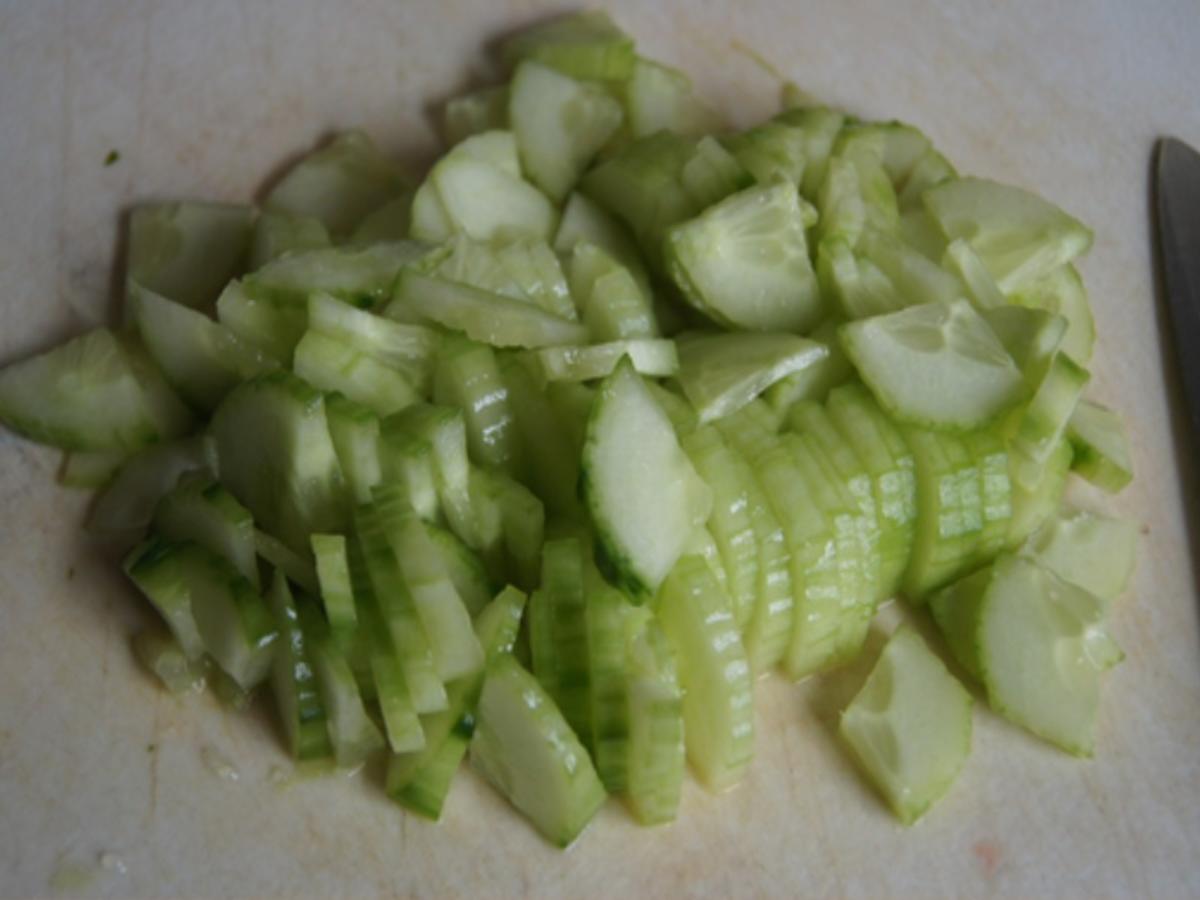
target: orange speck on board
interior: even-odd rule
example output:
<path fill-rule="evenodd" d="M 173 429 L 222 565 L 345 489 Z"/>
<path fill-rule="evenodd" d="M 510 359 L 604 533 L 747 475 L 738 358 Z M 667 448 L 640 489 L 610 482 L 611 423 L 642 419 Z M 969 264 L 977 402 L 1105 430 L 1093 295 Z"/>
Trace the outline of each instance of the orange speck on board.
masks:
<path fill-rule="evenodd" d="M 979 862 L 985 876 L 990 878 L 996 871 L 1001 861 L 1001 850 L 995 843 L 985 840 L 980 840 L 973 845 L 972 849 Z"/>

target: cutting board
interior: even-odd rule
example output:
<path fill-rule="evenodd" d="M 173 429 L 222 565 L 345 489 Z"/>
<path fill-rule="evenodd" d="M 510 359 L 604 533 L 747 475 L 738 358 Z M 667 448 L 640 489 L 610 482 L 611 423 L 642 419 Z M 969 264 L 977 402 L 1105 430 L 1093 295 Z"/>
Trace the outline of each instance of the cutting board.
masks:
<path fill-rule="evenodd" d="M 554 851 L 465 768 L 436 827 L 404 813 L 381 794 L 378 771 L 316 779 L 294 774 L 268 713 L 230 714 L 209 697 L 170 698 L 132 660 L 128 638 L 148 613 L 112 563 L 79 532 L 87 497 L 55 486 L 58 454 L 0 435 L 0 894 L 113 896 L 386 895 L 430 897 L 885 896 L 1200 896 L 1200 636 L 1195 559 L 1195 449 L 1188 451 L 1151 270 L 1148 159 L 1155 136 L 1169 131 L 1200 146 L 1200 14 L 1194 2 L 972 3 L 749 0 L 728 4 L 679 1 L 611 6 L 647 53 L 690 70 L 703 93 L 740 123 L 771 112 L 779 85 L 744 49 L 753 49 L 813 95 L 871 117 L 898 117 L 919 124 L 959 167 L 1041 191 L 1095 227 L 1095 248 L 1082 265 L 1101 333 L 1091 393 L 1126 414 L 1139 476 L 1115 501 L 1073 492 L 1143 522 L 1139 571 L 1113 622 L 1129 658 L 1105 680 L 1096 759 L 1075 761 L 978 708 L 973 753 L 952 792 L 916 828 L 901 828 L 856 774 L 832 736 L 836 713 L 864 677 L 861 667 L 796 686 L 771 678 L 757 688 L 757 756 L 742 786 L 714 797 L 688 782 L 677 824 L 644 831 L 613 800 L 571 851 Z M 332 130 L 360 126 L 417 168 L 435 152 L 430 116 L 439 101 L 487 76 L 483 44 L 553 9 L 537 2 L 349 0 L 341 3 L 156 0 L 2 3 L 0 11 L 0 362 L 11 361 L 111 317 L 122 212 L 139 200 L 194 197 L 246 201 L 269 176 Z"/>

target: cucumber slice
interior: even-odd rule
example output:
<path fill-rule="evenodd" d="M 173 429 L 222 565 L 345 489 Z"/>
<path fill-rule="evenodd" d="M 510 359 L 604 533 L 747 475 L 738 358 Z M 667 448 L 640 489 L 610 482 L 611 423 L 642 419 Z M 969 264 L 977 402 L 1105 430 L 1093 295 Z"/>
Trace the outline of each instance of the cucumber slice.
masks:
<path fill-rule="evenodd" d="M 1060 349 L 1066 331 L 1067 323 L 1063 317 L 1042 310 L 1012 305 L 1006 305 L 984 311 L 983 315 L 1022 373 L 1031 389 L 1036 390 L 1049 370 L 1056 352 Z"/>
<path fill-rule="evenodd" d="M 437 403 L 462 409 L 470 456 L 481 465 L 495 468 L 511 474 L 520 470 L 522 448 L 508 397 L 507 388 L 501 378 L 496 356 L 491 347 L 459 336 L 450 336 L 444 340 L 437 359 L 433 398 Z"/>
<path fill-rule="evenodd" d="M 583 240 L 575 245 L 569 261 L 569 275 L 572 292 L 579 307 L 590 338 L 596 342 L 609 342 L 617 340 L 658 337 L 659 329 L 649 291 L 640 287 L 632 271 L 623 267 L 608 251 Z"/>
<path fill-rule="evenodd" d="M 712 497 L 679 446 L 671 423 L 630 364 L 624 361 L 602 384 L 588 421 L 582 464 L 582 492 L 596 526 L 598 541 L 620 581 L 635 594 L 653 594 L 683 551 L 690 530 L 707 519 Z"/>
<path fill-rule="evenodd" d="M 675 341 L 643 338 L 615 341 L 582 347 L 556 347 L 532 351 L 532 358 L 542 379 L 546 381 L 588 381 L 608 377 L 622 359 L 627 358 L 636 372 L 648 377 L 667 377 L 676 374 L 680 366 Z"/>
<path fill-rule="evenodd" d="M 667 233 L 665 254 L 672 277 L 697 309 L 730 328 L 792 331 L 809 329 L 821 315 L 821 304 L 814 273 L 808 256 L 803 217 L 794 186 L 782 180 L 763 186 L 755 186 L 725 198 L 696 218 L 675 226 Z"/>
<path fill-rule="evenodd" d="M 309 329 L 295 347 L 293 365 L 295 374 L 311 385 L 324 391 L 341 393 L 381 416 L 390 415 L 418 401 L 420 394 L 403 373 L 360 351 L 347 341 Z"/>
<path fill-rule="evenodd" d="M 879 158 L 871 156 L 852 158 L 834 155 L 830 159 L 816 198 L 816 204 L 819 211 L 816 233 L 818 245 L 830 240 L 844 240 L 851 249 L 856 248 L 864 230 L 869 225 L 888 232 L 896 227 L 898 218 L 895 195 Z"/>
<path fill-rule="evenodd" d="M 758 592 L 759 553 L 750 506 L 751 501 L 747 479 L 752 478 L 744 463 L 726 443 L 715 428 L 705 425 L 681 438 L 682 447 L 699 475 L 709 487 L 713 495 L 713 507 L 706 525 L 717 545 L 728 580 L 727 590 L 739 629 L 745 630 L 754 612 Z"/>
<path fill-rule="evenodd" d="M 774 417 L 781 421 L 787 410 L 793 404 L 801 400 L 814 400 L 822 403 L 831 389 L 851 378 L 854 370 L 843 349 L 837 334 L 839 323 L 830 318 L 816 328 L 809 337 L 810 340 L 823 346 L 827 352 L 825 356 L 803 369 L 788 375 L 766 390 L 762 398 L 773 412 Z"/>
<path fill-rule="evenodd" d="M 1080 400 L 1068 422 L 1067 437 L 1074 451 L 1073 470 L 1090 482 L 1111 493 L 1119 492 L 1133 480 L 1133 470 L 1127 434 L 1119 417 L 1115 412 L 1091 401 Z"/>
<path fill-rule="evenodd" d="M 131 550 L 123 562 L 123 570 L 160 614 L 187 660 L 197 664 L 205 655 L 205 646 L 193 613 L 191 597 L 193 587 L 188 580 L 190 576 L 185 561 L 189 555 L 188 545 L 168 542 L 155 535 Z"/>
<path fill-rule="evenodd" d="M 102 488 L 110 482 L 130 456 L 123 451 L 80 451 L 64 453 L 62 463 L 57 477 L 59 483 L 66 487 L 87 489 Z"/>
<path fill-rule="evenodd" d="M 330 436 L 345 481 L 348 494 L 356 504 L 368 502 L 371 496 L 371 489 L 382 480 L 382 460 L 380 450 L 380 420 L 372 411 L 342 395 L 336 393 L 325 396 L 326 415 Z"/>
<path fill-rule="evenodd" d="M 1025 387 L 1019 370 L 989 326 L 965 300 L 947 304 L 935 302 L 916 306 L 894 313 L 849 323 L 839 330 L 846 354 L 885 410 L 899 421 L 928 428 L 966 430 L 986 424 L 1022 399 Z"/>
<path fill-rule="evenodd" d="M 635 628 L 634 620 L 645 617 L 649 611 L 635 606 L 618 590 L 608 585 L 596 572 L 587 590 L 581 614 L 585 619 L 588 701 L 590 716 L 587 729 L 588 741 L 599 778 L 608 792 L 615 794 L 625 791 L 628 785 L 629 741 L 630 724 L 627 667 L 627 633 Z"/>
<path fill-rule="evenodd" d="M 620 104 L 599 87 L 573 79 L 533 60 L 526 60 L 517 67 L 511 85 L 509 115 L 525 171 L 530 179 L 557 203 L 561 203 L 592 159 L 622 124 L 623 114 Z"/>
<path fill-rule="evenodd" d="M 292 303 L 275 301 L 266 297 L 255 296 L 240 281 L 231 281 L 221 294 L 216 305 L 218 321 L 240 341 L 257 349 L 283 367 L 290 364 L 293 349 L 305 331 L 305 312 L 302 306 Z"/>
<path fill-rule="evenodd" d="M 850 319 L 860 319 L 897 311 L 909 305 L 890 278 L 868 258 L 856 256 L 849 242 L 842 236 L 831 236 L 821 241 L 817 251 L 817 273 L 821 289 L 836 299 L 843 314 Z"/>
<path fill-rule="evenodd" d="M 501 244 L 474 241 L 460 233 L 448 241 L 449 253 L 426 273 L 450 281 L 459 282 L 519 300 L 527 301 L 554 315 L 570 320 L 578 317 L 559 259 L 544 240 L 520 239 Z"/>
<path fill-rule="evenodd" d="M 182 475 L 176 487 L 159 502 L 154 514 L 154 528 L 169 541 L 191 541 L 230 563 L 257 591 L 260 587 L 253 517 L 228 491 L 207 474 L 191 473 Z"/>
<path fill-rule="evenodd" d="M 956 177 L 958 173 L 950 162 L 938 151 L 930 147 L 926 152 L 914 165 L 897 198 L 901 209 L 906 213 L 914 211 L 924 214 L 922 199 L 925 192 L 933 187 Z"/>
<path fill-rule="evenodd" d="M 404 668 L 395 651 L 385 647 L 372 652 L 369 659 L 370 673 L 384 725 L 389 749 L 394 753 L 420 752 L 425 748 L 426 740 L 422 723 L 416 711 L 408 685 Z"/>
<path fill-rule="evenodd" d="M 396 242 L 410 238 L 413 202 L 415 191 L 409 188 L 384 203 L 366 216 L 358 223 L 348 239 L 349 244 L 364 245 L 386 242 Z"/>
<path fill-rule="evenodd" d="M 967 296 L 981 313 L 1000 309 L 1006 306 L 1008 302 L 980 257 L 965 240 L 960 238 L 950 242 L 943 257 L 943 267 L 949 272 L 957 276 L 967 289 Z"/>
<path fill-rule="evenodd" d="M 1054 269 L 1045 275 L 1023 286 L 1013 296 L 1013 302 L 1026 306 L 1045 310 L 1064 317 L 1067 321 L 1067 329 L 1062 348 L 1075 362 L 1085 367 L 1091 359 L 1095 340 L 1095 325 L 1086 290 L 1078 271 L 1071 263 Z"/>
<path fill-rule="evenodd" d="M 283 573 L 277 569 L 266 597 L 281 635 L 272 665 L 271 679 L 276 708 L 281 719 L 290 752 L 294 759 L 301 760 L 325 757 L 331 753 L 326 714 L 314 672 L 312 654 L 300 622 L 296 604 Z"/>
<path fill-rule="evenodd" d="M 334 236 L 346 235 L 365 217 L 390 198 L 402 192 L 409 184 L 409 179 L 399 165 L 385 157 L 366 134 L 360 131 L 350 131 L 339 135 L 325 146 L 307 156 L 290 169 L 268 194 L 264 203 L 265 210 L 317 219 Z"/>
<path fill-rule="evenodd" d="M 299 610 L 300 621 L 311 650 L 314 672 L 326 715 L 327 730 L 335 761 L 339 767 L 347 768 L 359 765 L 371 754 L 385 746 L 385 739 L 368 713 L 353 672 L 346 658 L 332 637 L 327 633 L 318 611 L 309 604 L 301 603 Z"/>
<path fill-rule="evenodd" d="M 484 558 L 495 561 L 492 567 L 498 581 L 507 580 L 523 586 L 531 586 L 537 584 L 544 537 L 545 512 L 542 501 L 525 487 L 502 473 L 472 467 L 470 480 L 471 500 L 480 534 L 488 534 L 481 541 Z"/>
<path fill-rule="evenodd" d="M 390 485 L 377 487 L 373 493 L 373 501 L 377 514 L 400 567 L 405 584 L 429 642 L 436 671 L 443 682 L 461 678 L 479 670 L 484 664 L 483 653 L 472 629 L 470 615 L 458 595 L 423 524 L 405 500 L 401 487 Z"/>
<path fill-rule="evenodd" d="M 127 287 L 127 301 L 130 305 L 130 313 L 147 351 L 161 369 L 169 384 L 196 408 L 211 410 L 238 382 L 276 368 L 274 361 L 258 349 L 241 341 L 226 327 L 191 308 L 169 300 L 131 282 Z"/>
<path fill-rule="evenodd" d="M 351 634 L 358 624 L 358 620 L 349 569 L 346 539 L 344 535 L 326 534 L 311 534 L 310 540 L 320 591 L 320 596 L 330 628 L 335 638 Z"/>
<path fill-rule="evenodd" d="M 188 202 L 140 206 L 134 209 L 129 219 L 129 241 L 126 268 L 127 279 L 169 299 L 194 308 L 203 308 L 213 303 L 227 282 L 237 275 L 248 248 L 254 211 L 249 206 Z"/>
<path fill-rule="evenodd" d="M 806 134 L 803 129 L 780 122 L 772 121 L 742 132 L 721 138 L 723 144 L 759 184 L 767 184 L 779 177 L 797 187 L 802 183 L 806 160 L 805 155 Z"/>
<path fill-rule="evenodd" d="M 682 72 L 651 60 L 639 57 L 635 62 L 629 79 L 624 86 L 626 107 L 630 135 L 634 138 L 641 138 L 664 130 L 688 137 L 696 137 L 718 130 L 720 124 L 714 111 L 696 96 L 690 78 Z"/>
<path fill-rule="evenodd" d="M 839 732 L 874 785 L 904 824 L 912 824 L 936 802 L 956 779 L 970 750 L 972 697 L 950 673 L 915 631 L 904 625 L 893 633 L 862 689 L 841 716 Z"/>
<path fill-rule="evenodd" d="M 618 28 L 607 14 L 600 10 L 590 10 L 560 17 L 524 30 L 505 41 L 501 49 L 504 60 L 513 67 L 522 60 L 533 60 L 557 70 L 575 79 L 622 81 L 631 76 L 635 59 L 633 39 Z"/>
<path fill-rule="evenodd" d="M 712 791 L 722 791 L 737 784 L 753 756 L 754 727 L 752 674 L 729 603 L 702 557 L 686 556 L 679 560 L 663 584 L 659 599 L 659 614 L 663 628 L 675 648 L 679 662 L 681 683 L 687 686 L 682 705 L 686 756 L 703 784 Z"/>
<path fill-rule="evenodd" d="M 567 198 L 553 243 L 553 249 L 566 258 L 582 243 L 590 244 L 602 250 L 631 273 L 645 297 L 650 295 L 649 279 L 636 244 L 624 227 L 583 194 L 575 190 Z M 573 282 L 571 291 L 576 294 L 576 301 L 583 305 Z"/>
<path fill-rule="evenodd" d="M 1022 557 L 1002 557 L 996 564 L 992 582 L 980 607 L 977 629 L 982 674 L 990 705 L 1008 719 L 1074 755 L 1091 756 L 1094 746 L 1094 728 L 1099 699 L 1099 674 L 1121 658 L 1121 653 L 1105 629 L 1102 620 L 1103 601 Z"/>
<path fill-rule="evenodd" d="M 137 541 L 154 516 L 156 507 L 163 496 L 173 489 L 183 473 L 194 470 L 215 470 L 214 447 L 206 438 L 191 438 L 166 444 L 148 447 L 132 456 L 123 464 L 117 475 L 98 496 L 88 516 L 86 529 L 94 535 L 129 545 Z"/>
<path fill-rule="evenodd" d="M 950 240 L 964 239 L 980 257 L 1004 294 L 1011 294 L 1086 252 L 1092 244 L 1092 233 L 1087 227 L 1057 207 L 1036 195 L 1018 188 L 979 178 L 967 177 L 950 179 L 927 190 L 921 198 L 924 206 Z"/>
<path fill-rule="evenodd" d="M 893 233 L 873 227 L 866 227 L 858 243 L 858 252 L 889 279 L 901 297 L 906 298 L 905 306 L 934 301 L 950 303 L 963 296 L 963 285 L 960 279 L 907 244 Z"/>
<path fill-rule="evenodd" d="M 501 654 L 489 665 L 479 704 L 477 724 L 470 748 L 472 763 L 549 841 L 562 848 L 572 843 L 605 801 L 605 792 L 585 749 L 542 686 L 509 654 Z"/>
<path fill-rule="evenodd" d="M 828 357 L 828 348 L 813 341 L 787 334 L 715 334 L 685 333 L 677 338 L 680 359 L 679 384 L 696 410 L 703 424 L 736 411 L 782 378 L 806 370 Z"/>
<path fill-rule="evenodd" d="M 1011 548 L 1018 547 L 1050 517 L 1058 507 L 1065 488 L 1073 457 L 1072 447 L 1066 439 L 1060 439 L 1050 452 L 1036 483 L 1026 486 L 1015 474 L 1017 462 L 1014 456 L 1010 453 L 1010 481 L 1012 493 L 1012 517 L 1007 544 Z"/>
<path fill-rule="evenodd" d="M 1065 581 L 1077 585 L 1109 603 L 1125 592 L 1135 567 L 1138 527 L 1135 521 L 1106 517 L 1083 511 L 1060 511 L 1043 524 L 1023 546 L 1021 551 Z"/>
<path fill-rule="evenodd" d="M 270 262 L 289 253 L 306 251 L 330 246 L 331 240 L 328 231 L 319 219 L 278 212 L 263 212 L 255 220 L 249 255 L 248 270 L 255 271 Z"/>
<path fill-rule="evenodd" d="M 425 521 L 445 524 L 438 493 L 438 480 L 431 441 L 411 432 L 403 416 L 394 416 L 380 423 L 379 452 L 382 474 L 379 483 L 401 485 L 411 506 Z"/>
<path fill-rule="evenodd" d="M 397 274 L 405 267 L 416 262 L 430 252 L 429 246 L 420 242 L 404 240 L 363 246 L 340 246 L 293 253 L 277 259 L 242 279 L 242 287 L 253 296 L 278 307 L 294 309 L 304 323 L 308 299 L 312 294 L 323 293 L 362 309 L 377 309 L 390 297 Z"/>
<path fill-rule="evenodd" d="M 156 623 L 136 633 L 132 640 L 132 647 L 135 655 L 144 667 L 160 681 L 172 695 L 180 696 L 191 693 L 202 693 L 206 685 L 207 671 L 207 660 L 202 659 L 195 661 L 189 660 L 176 640 L 168 631 Z"/>
<path fill-rule="evenodd" d="M 447 143 L 451 147 L 474 135 L 490 131 L 507 129 L 510 94 L 509 86 L 504 84 L 479 89 L 453 98 L 446 102 L 443 112 L 443 135 Z"/>
<path fill-rule="evenodd" d="M 412 311 L 424 318 L 451 330 L 461 331 L 474 340 L 500 347 L 536 347 L 584 343 L 587 337 L 586 329 L 578 323 L 550 314 L 531 304 L 462 284 L 422 275 L 412 270 L 405 270 L 397 283 L 395 305 Z"/>
<path fill-rule="evenodd" d="M 179 436 L 190 428 L 190 417 L 185 407 L 171 393 L 141 349 L 117 337 L 111 330 L 96 329 L 42 354 L 9 365 L 0 370 L 0 420 L 12 430 L 32 440 L 70 450 L 134 450 L 151 443 Z"/>
<path fill-rule="evenodd" d="M 1014 476 L 1025 488 L 1032 488 L 1038 484 L 1044 473 L 1046 461 L 1065 433 L 1072 416 L 1090 379 L 1090 375 L 1064 354 L 1056 354 L 1043 380 L 1017 421 L 1015 433 L 1010 441 Z"/>
<path fill-rule="evenodd" d="M 977 627 L 980 609 L 993 579 L 993 565 L 987 565 L 973 573 L 942 588 L 933 595 L 929 602 L 930 611 L 955 659 L 967 673 L 977 680 L 982 680 L 982 672 Z"/>
<path fill-rule="evenodd" d="M 259 524 L 298 553 L 308 552 L 308 535 L 314 532 L 341 532 L 347 522 L 346 487 L 329 433 L 322 394 L 288 373 L 274 373 L 244 383 L 229 394 L 215 412 L 209 428 L 215 440 L 221 481 L 250 511 Z"/>
<path fill-rule="evenodd" d="M 431 329 L 418 325 L 398 323 L 370 313 L 323 293 L 314 293 L 308 299 L 308 324 L 311 331 L 345 342 L 361 353 L 403 373 L 417 391 L 426 393 L 431 385 L 434 358 L 440 343 L 439 335 Z"/>
<path fill-rule="evenodd" d="M 656 618 L 648 616 L 639 621 L 640 628 L 628 643 L 627 668 L 628 754 L 626 760 L 626 800 L 636 819 L 644 826 L 672 821 L 677 814 L 685 765 L 683 698 L 676 659 L 667 636 Z"/>
<path fill-rule="evenodd" d="M 315 567 L 310 559 L 295 552 L 276 538 L 256 528 L 254 538 L 257 555 L 270 566 L 281 571 L 295 584 L 309 594 L 319 594 L 319 583 Z"/>
<path fill-rule="evenodd" d="M 446 222 L 452 232 L 463 232 L 473 239 L 483 241 L 531 237 L 547 240 L 552 236 L 556 223 L 556 210 L 545 195 L 532 185 L 494 165 L 463 155 L 452 154 L 442 159 L 431 172 L 429 177 L 443 206 Z M 428 233 L 424 228 L 418 229 L 418 221 L 414 213 L 413 234 L 430 241 L 443 239 L 450 234 Z"/>
<path fill-rule="evenodd" d="M 576 538 L 550 540 L 543 546 L 541 587 L 531 595 L 529 605 L 529 633 L 532 656 L 532 671 L 585 746 L 591 743 L 590 664 L 589 660 L 588 617 L 589 598 L 585 590 L 584 561 L 583 552 Z"/>
<path fill-rule="evenodd" d="M 788 110 L 776 117 L 776 121 L 802 129 L 805 136 L 804 148 L 805 162 L 804 176 L 800 187 L 802 195 L 810 201 L 814 201 L 825 178 L 829 160 L 836 140 L 845 120 L 844 113 L 820 106 Z"/>
<path fill-rule="evenodd" d="M 426 523 L 426 531 L 435 548 L 440 561 L 464 605 L 472 616 L 477 616 L 491 600 L 493 593 L 490 580 L 480 558 L 452 533 L 439 527 Z"/>

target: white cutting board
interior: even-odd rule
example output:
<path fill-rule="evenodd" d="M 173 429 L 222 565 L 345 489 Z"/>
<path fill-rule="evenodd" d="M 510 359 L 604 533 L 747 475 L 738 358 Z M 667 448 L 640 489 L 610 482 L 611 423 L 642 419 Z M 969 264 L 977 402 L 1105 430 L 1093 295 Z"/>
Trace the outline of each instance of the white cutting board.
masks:
<path fill-rule="evenodd" d="M 914 829 L 901 829 L 857 776 L 832 738 L 830 724 L 861 671 L 793 686 L 773 678 L 758 689 L 758 755 L 743 785 L 719 798 L 688 784 L 678 824 L 643 831 L 612 801 L 571 852 L 553 851 L 465 769 L 438 827 L 405 814 L 382 797 L 376 772 L 356 779 L 287 780 L 288 762 L 268 717 L 229 715 L 208 698 L 171 699 L 132 662 L 128 638 L 146 612 L 119 574 L 78 532 L 85 498 L 54 486 L 57 455 L 0 435 L 0 894 L 143 896 L 308 895 L 501 896 L 1200 896 L 1200 634 L 1194 547 L 1187 537 L 1177 435 L 1148 245 L 1148 159 L 1155 136 L 1170 131 L 1200 146 L 1200 7 L 1193 1 L 1142 3 L 753 2 L 679 3 L 613 3 L 613 12 L 651 54 L 686 67 L 713 100 L 743 122 L 771 110 L 777 86 L 734 43 L 752 47 L 813 94 L 869 116 L 897 116 L 922 126 L 961 169 L 1027 185 L 1053 198 L 1096 228 L 1095 249 L 1083 265 L 1101 335 L 1092 393 L 1124 411 L 1135 446 L 1138 482 L 1109 506 L 1146 523 L 1135 589 L 1116 606 L 1115 630 L 1129 658 L 1106 679 L 1096 760 L 1075 761 L 978 709 L 973 754 L 953 792 Z M 0 363 L 15 359 L 106 318 L 120 211 L 148 197 L 248 198 L 280 166 L 332 129 L 363 126 L 388 148 L 418 163 L 432 152 L 429 105 L 464 87 L 482 64 L 481 43 L 538 16 L 543 4 L 480 0 L 305 2 L 12 0 L 0 6 Z"/>

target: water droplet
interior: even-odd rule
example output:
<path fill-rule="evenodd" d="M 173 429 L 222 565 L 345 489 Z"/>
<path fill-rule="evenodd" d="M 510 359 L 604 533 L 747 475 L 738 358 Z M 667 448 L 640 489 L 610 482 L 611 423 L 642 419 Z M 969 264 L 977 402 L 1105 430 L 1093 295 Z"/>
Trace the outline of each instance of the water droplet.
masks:
<path fill-rule="evenodd" d="M 102 868 L 108 871 L 122 875 L 126 874 L 128 870 L 126 864 L 122 858 L 116 854 L 111 852 L 104 852 L 99 856 L 99 861 Z"/>
<path fill-rule="evenodd" d="M 201 752 L 202 759 L 206 767 L 214 774 L 223 780 L 237 782 L 240 777 L 240 773 L 229 759 L 220 751 L 210 745 L 204 747 Z"/>

